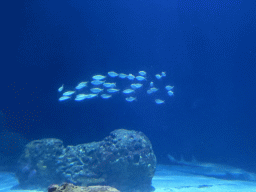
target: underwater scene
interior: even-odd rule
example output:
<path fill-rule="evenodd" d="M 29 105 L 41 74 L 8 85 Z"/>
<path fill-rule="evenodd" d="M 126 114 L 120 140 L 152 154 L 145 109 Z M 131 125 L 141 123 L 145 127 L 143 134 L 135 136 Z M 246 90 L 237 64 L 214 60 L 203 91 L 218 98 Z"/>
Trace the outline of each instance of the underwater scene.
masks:
<path fill-rule="evenodd" d="M 236 0 L 128 0 L 64 0 L 60 1 L 46 0 L 1 1 L 2 26 L 1 35 L 1 59 L 0 142 L 0 192 L 138 192 L 256 192 L 256 21 L 255 2 Z"/>

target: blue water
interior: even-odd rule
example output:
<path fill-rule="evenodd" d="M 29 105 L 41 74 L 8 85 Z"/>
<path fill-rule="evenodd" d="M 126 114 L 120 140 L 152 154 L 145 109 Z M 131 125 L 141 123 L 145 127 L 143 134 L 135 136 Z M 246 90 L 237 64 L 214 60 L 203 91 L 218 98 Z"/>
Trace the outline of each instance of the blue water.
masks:
<path fill-rule="evenodd" d="M 66 146 L 103 140 L 113 130 L 121 128 L 141 131 L 150 139 L 159 164 L 171 164 L 166 154 L 170 154 L 177 159 L 183 158 L 186 162 L 191 162 L 194 156 L 198 162 L 219 163 L 239 168 L 252 173 L 256 172 L 255 154 L 256 150 L 256 134 L 255 130 L 256 120 L 256 54 L 255 43 L 256 25 L 255 1 L 227 0 L 223 1 L 177 0 L 104 1 L 100 0 L 78 1 L 21 0 L 14 3 L 8 1 L 0 3 L 2 20 L 1 27 L 1 68 L 0 72 L 1 90 L 0 110 L 2 115 L 0 133 L 1 143 L 0 152 L 0 163 L 2 171 L 15 171 L 17 161 L 25 145 L 32 140 L 46 138 L 57 138 L 62 140 Z M 83 102 L 68 101 L 60 102 L 58 89 L 63 83 L 66 90 L 74 89 L 77 84 L 83 81 L 89 81 L 92 76 L 99 74 L 106 75 L 110 71 L 136 75 L 142 70 L 147 72 L 147 81 L 143 81 L 143 89 L 133 95 L 138 99 L 133 102 L 127 102 L 122 90 L 131 86 L 128 80 L 112 80 L 121 91 L 107 101 L 99 97 Z M 152 80 L 159 89 L 156 96 L 148 95 L 146 92 Z M 170 97 L 164 88 L 168 84 L 174 86 L 174 96 Z M 167 76 L 157 81 L 154 75 L 165 71 Z M 166 101 L 158 106 L 154 100 L 158 98 Z"/>

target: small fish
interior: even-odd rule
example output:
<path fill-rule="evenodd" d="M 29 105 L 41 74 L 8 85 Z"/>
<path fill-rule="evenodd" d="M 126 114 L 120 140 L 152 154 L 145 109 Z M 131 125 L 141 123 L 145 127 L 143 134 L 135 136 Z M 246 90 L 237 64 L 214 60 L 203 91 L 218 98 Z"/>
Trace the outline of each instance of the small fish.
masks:
<path fill-rule="evenodd" d="M 125 101 L 131 102 L 137 99 L 135 98 L 137 97 L 129 97 L 125 98 L 127 100 Z"/>
<path fill-rule="evenodd" d="M 140 81 L 146 80 L 146 78 L 142 76 L 136 76 L 136 79 Z"/>
<path fill-rule="evenodd" d="M 116 87 L 116 83 L 104 83 L 103 86 L 107 88 L 111 88 Z"/>
<path fill-rule="evenodd" d="M 97 94 L 88 94 L 88 98 L 93 98 L 99 95 Z"/>
<path fill-rule="evenodd" d="M 59 101 L 63 101 L 71 98 L 72 97 L 67 96 L 63 96 L 59 98 Z"/>
<path fill-rule="evenodd" d="M 81 89 L 87 86 L 87 82 L 82 82 L 78 84 L 75 88 L 77 89 Z"/>
<path fill-rule="evenodd" d="M 59 89 L 58 87 L 58 92 L 61 92 L 63 90 L 64 86 L 64 84 L 62 84 L 62 85 Z"/>
<path fill-rule="evenodd" d="M 120 72 L 119 77 L 123 79 L 127 77 L 127 75 L 123 73 L 121 73 Z"/>
<path fill-rule="evenodd" d="M 111 88 L 106 90 L 108 91 L 106 92 L 113 93 L 117 92 L 121 89 L 117 89 Z"/>
<path fill-rule="evenodd" d="M 158 90 L 158 89 L 154 87 L 153 86 L 150 90 L 153 92 L 159 91 Z"/>
<path fill-rule="evenodd" d="M 84 100 L 85 99 L 90 98 L 88 94 L 80 94 L 76 95 L 76 96 L 75 100 L 78 101 Z"/>
<path fill-rule="evenodd" d="M 155 102 L 158 104 L 161 104 L 165 102 L 164 100 L 156 99 L 155 98 Z"/>
<path fill-rule="evenodd" d="M 141 76 L 145 76 L 146 74 L 146 72 L 144 71 L 139 71 L 139 73 Z"/>
<path fill-rule="evenodd" d="M 174 96 L 174 93 L 172 91 L 168 91 L 168 95 L 170 96 Z"/>
<path fill-rule="evenodd" d="M 101 80 L 106 78 L 106 76 L 98 75 L 96 75 L 92 77 L 94 80 Z"/>
<path fill-rule="evenodd" d="M 170 91 L 171 90 L 175 87 L 173 86 L 168 85 L 164 88 L 166 88 L 166 90 Z"/>
<path fill-rule="evenodd" d="M 148 94 L 152 94 L 154 92 L 150 89 L 148 90 L 147 91 Z"/>
<path fill-rule="evenodd" d="M 63 93 L 63 96 L 69 96 L 75 93 L 75 91 L 67 91 Z"/>
<path fill-rule="evenodd" d="M 154 83 L 152 81 L 150 84 L 150 87 L 153 87 L 154 85 Z"/>
<path fill-rule="evenodd" d="M 90 91 L 94 93 L 98 93 L 102 91 L 103 91 L 103 89 L 97 88 L 91 88 Z"/>
<path fill-rule="evenodd" d="M 109 94 L 103 94 L 101 96 L 103 99 L 107 99 L 113 96 Z"/>
<path fill-rule="evenodd" d="M 117 73 L 113 71 L 109 72 L 108 71 L 108 75 L 112 77 L 114 77 L 118 76 L 118 73 Z"/>
<path fill-rule="evenodd" d="M 143 86 L 141 85 L 143 84 L 138 83 L 136 84 L 131 84 L 131 86 L 133 89 L 137 89 Z"/>
<path fill-rule="evenodd" d="M 128 94 L 133 93 L 135 91 L 132 89 L 125 89 L 123 92 L 123 93 Z"/>
<path fill-rule="evenodd" d="M 131 74 L 130 74 L 126 77 L 130 80 L 134 80 L 135 76 Z"/>
<path fill-rule="evenodd" d="M 157 79 L 161 79 L 163 77 L 159 74 L 157 74 L 155 75 Z"/>
<path fill-rule="evenodd" d="M 166 76 L 166 72 L 163 72 L 161 73 L 164 78 Z"/>
<path fill-rule="evenodd" d="M 100 85 L 104 83 L 106 81 L 94 80 L 90 82 L 92 83 L 90 84 L 96 85 Z"/>

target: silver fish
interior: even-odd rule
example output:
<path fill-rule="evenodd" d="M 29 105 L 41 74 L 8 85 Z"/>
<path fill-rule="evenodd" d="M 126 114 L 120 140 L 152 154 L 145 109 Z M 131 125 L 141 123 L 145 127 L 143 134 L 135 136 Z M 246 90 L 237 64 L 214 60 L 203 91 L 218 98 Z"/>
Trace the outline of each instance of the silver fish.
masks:
<path fill-rule="evenodd" d="M 135 76 L 131 74 L 130 73 L 127 77 L 128 79 L 133 80 L 134 80 Z"/>
<path fill-rule="evenodd" d="M 146 74 L 146 72 L 144 71 L 139 71 L 139 73 L 141 76 L 145 76 Z"/>
<path fill-rule="evenodd" d="M 71 98 L 72 97 L 67 96 L 63 96 L 59 98 L 59 101 L 63 101 Z"/>
<path fill-rule="evenodd" d="M 111 89 L 107 89 L 107 92 L 112 93 L 114 93 L 119 91 L 119 89 L 109 88 Z"/>
<path fill-rule="evenodd" d="M 127 75 L 123 73 L 121 73 L 120 72 L 119 77 L 123 79 L 127 77 Z"/>
<path fill-rule="evenodd" d="M 113 71 L 109 72 L 108 71 L 108 75 L 112 77 L 114 77 L 118 76 L 118 73 L 117 73 Z"/>
<path fill-rule="evenodd" d="M 138 83 L 136 84 L 131 84 L 131 86 L 133 89 L 137 89 L 143 86 L 141 85 L 143 84 Z"/>
<path fill-rule="evenodd" d="M 88 94 L 80 94 L 76 95 L 76 96 L 75 100 L 78 101 L 79 101 L 90 98 Z"/>
<path fill-rule="evenodd" d="M 93 88 L 89 90 L 94 93 L 98 93 L 102 91 L 103 91 L 103 89 L 97 88 Z"/>
<path fill-rule="evenodd" d="M 94 80 L 90 82 L 92 83 L 90 84 L 96 85 L 100 85 L 104 83 L 106 81 Z"/>
<path fill-rule="evenodd" d="M 154 83 L 152 81 L 150 84 L 150 87 L 153 87 L 154 85 Z"/>
<path fill-rule="evenodd" d="M 75 91 L 67 91 L 63 93 L 63 96 L 69 96 L 75 93 Z"/>
<path fill-rule="evenodd" d="M 58 87 L 58 92 L 61 92 L 63 90 L 64 86 L 64 83 L 59 89 Z"/>
<path fill-rule="evenodd" d="M 128 94 L 133 93 L 135 91 L 132 89 L 125 89 L 123 92 L 123 93 Z"/>
<path fill-rule="evenodd" d="M 168 85 L 164 88 L 166 88 L 166 90 L 170 91 L 171 90 L 175 87 L 173 86 Z"/>
<path fill-rule="evenodd" d="M 82 82 L 80 83 L 74 88 L 78 89 L 82 89 L 82 88 L 87 86 L 87 82 Z"/>
<path fill-rule="evenodd" d="M 164 77 L 167 75 L 165 74 L 167 73 L 163 72 L 160 74 Z"/>
<path fill-rule="evenodd" d="M 154 87 L 153 86 L 150 90 L 153 92 L 159 91 L 158 90 L 158 89 Z"/>
<path fill-rule="evenodd" d="M 103 94 L 101 96 L 103 99 L 107 99 L 113 96 L 109 94 Z"/>
<path fill-rule="evenodd" d="M 96 75 L 92 77 L 94 80 L 101 80 L 106 78 L 106 76 L 98 75 Z"/>
<path fill-rule="evenodd" d="M 88 98 L 93 98 L 99 95 L 97 94 L 88 94 Z"/>
<path fill-rule="evenodd" d="M 129 97 L 125 98 L 127 100 L 125 101 L 131 102 L 137 99 L 135 98 L 137 97 Z"/>
<path fill-rule="evenodd" d="M 174 93 L 172 91 L 168 91 L 168 95 L 170 96 L 174 96 Z"/>
<path fill-rule="evenodd" d="M 164 100 L 156 99 L 155 98 L 155 102 L 158 104 L 161 104 L 165 102 Z"/>
<path fill-rule="evenodd" d="M 142 76 L 136 76 L 136 79 L 140 81 L 146 80 L 146 78 Z"/>
<path fill-rule="evenodd" d="M 107 88 L 111 88 L 116 87 L 116 83 L 104 83 L 103 86 Z"/>
<path fill-rule="evenodd" d="M 150 89 L 148 90 L 147 91 L 148 94 L 152 94 L 154 92 Z"/>
<path fill-rule="evenodd" d="M 161 79 L 163 77 L 159 74 L 157 74 L 155 75 L 157 79 Z"/>

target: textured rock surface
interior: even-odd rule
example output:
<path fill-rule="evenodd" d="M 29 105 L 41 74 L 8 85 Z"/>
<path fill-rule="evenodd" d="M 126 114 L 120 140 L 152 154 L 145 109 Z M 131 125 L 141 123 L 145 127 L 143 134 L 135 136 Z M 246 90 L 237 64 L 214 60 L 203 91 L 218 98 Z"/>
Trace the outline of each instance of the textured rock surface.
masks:
<path fill-rule="evenodd" d="M 122 191 L 131 191 L 135 190 L 147 192 L 151 190 L 151 180 L 154 175 L 156 166 L 156 158 L 152 149 L 152 146 L 148 138 L 141 132 L 120 129 L 112 132 L 103 141 L 77 145 L 64 148 L 62 141 L 57 139 L 45 139 L 33 141 L 26 145 L 24 152 L 19 160 L 18 165 L 19 169 L 16 174 L 21 188 L 45 188 L 53 183 L 60 184 L 64 182 L 74 183 L 73 184 L 86 186 L 95 185 L 108 185 L 116 188 Z"/>
<path fill-rule="evenodd" d="M 76 186 L 72 184 L 67 184 L 67 183 L 60 186 L 56 185 L 52 185 L 48 188 L 48 192 L 121 192 L 116 189 L 108 186 L 94 186 L 84 187 Z"/>

